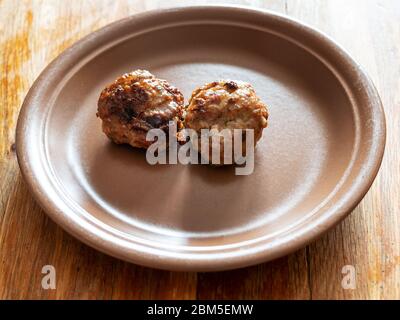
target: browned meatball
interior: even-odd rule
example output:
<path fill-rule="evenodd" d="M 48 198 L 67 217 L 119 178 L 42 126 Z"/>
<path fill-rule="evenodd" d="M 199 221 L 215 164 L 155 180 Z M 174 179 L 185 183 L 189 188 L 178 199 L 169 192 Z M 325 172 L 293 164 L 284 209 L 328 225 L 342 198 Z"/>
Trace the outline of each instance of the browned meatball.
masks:
<path fill-rule="evenodd" d="M 101 93 L 98 103 L 98 110 L 97 114 L 102 120 L 102 128 L 104 133 L 114 142 L 120 144 L 129 144 L 134 147 L 143 148 L 147 148 L 153 143 L 150 141 L 146 141 L 146 135 L 149 130 L 155 128 L 162 129 L 168 136 L 168 127 L 169 121 L 176 121 L 179 130 L 182 126 L 182 120 L 184 104 L 184 98 L 180 91 L 176 88 L 170 85 L 167 81 L 159 79 L 146 70 L 137 70 L 119 78 L 113 83 L 105 88 Z"/>
<path fill-rule="evenodd" d="M 219 132 L 224 129 L 230 129 L 231 133 L 235 129 L 250 129 L 254 130 L 254 146 L 261 137 L 263 129 L 267 126 L 268 113 L 266 106 L 260 99 L 251 85 L 242 81 L 222 80 L 206 84 L 193 92 L 186 110 L 185 127 L 195 130 L 200 138 L 201 129 L 217 129 Z M 227 164 L 223 162 L 223 139 L 221 139 L 220 152 L 220 164 Z M 208 154 L 211 159 L 212 148 L 210 139 Z M 243 146 L 243 150 L 245 150 L 245 137 L 241 137 Z"/>

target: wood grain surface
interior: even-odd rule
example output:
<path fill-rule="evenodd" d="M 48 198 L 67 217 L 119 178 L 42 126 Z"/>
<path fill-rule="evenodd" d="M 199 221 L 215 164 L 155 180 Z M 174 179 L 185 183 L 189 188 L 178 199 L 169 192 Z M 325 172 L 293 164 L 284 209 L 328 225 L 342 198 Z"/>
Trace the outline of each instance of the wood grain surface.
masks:
<path fill-rule="evenodd" d="M 21 104 L 31 84 L 47 64 L 72 43 L 94 30 L 120 18 L 146 10 L 175 5 L 205 4 L 205 1 L 73 0 L 69 1 L 43 0 L 22 1 L 0 0 L 0 263 L 0 299 L 151 299 L 227 299 L 400 299 L 400 129 L 400 0 L 309 0 L 227 1 L 234 4 L 241 4 L 273 10 L 296 18 L 328 34 L 347 50 L 367 71 L 380 92 L 387 118 L 387 146 L 381 170 L 369 193 L 349 217 L 323 237 L 306 248 L 276 261 L 234 271 L 214 273 L 180 273 L 154 270 L 123 262 L 100 253 L 82 244 L 53 223 L 36 204 L 20 175 L 15 153 L 15 126 Z M 57 272 L 56 290 L 44 290 L 41 286 L 43 265 L 53 265 Z M 355 289 L 342 289 L 341 282 L 343 277 L 342 268 L 346 265 L 354 266 L 357 273 Z M 214 4 L 222 1 L 212 0 Z"/>

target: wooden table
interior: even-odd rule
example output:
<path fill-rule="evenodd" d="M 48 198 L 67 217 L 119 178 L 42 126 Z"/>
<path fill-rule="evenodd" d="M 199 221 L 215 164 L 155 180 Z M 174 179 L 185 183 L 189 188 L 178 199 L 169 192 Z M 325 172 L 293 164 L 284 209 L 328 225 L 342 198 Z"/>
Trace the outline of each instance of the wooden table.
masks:
<path fill-rule="evenodd" d="M 319 240 L 296 253 L 272 262 L 240 270 L 216 273 L 180 273 L 154 270 L 123 262 L 95 251 L 70 236 L 48 218 L 35 202 L 21 177 L 15 155 L 15 126 L 21 103 L 31 84 L 45 66 L 62 51 L 78 39 L 110 22 L 141 11 L 165 6 L 205 3 L 201 1 L 143 1 L 114 0 L 68 1 L 36 0 L 28 1 L 0 0 L 0 253 L 0 298 L 7 299 L 85 298 L 94 299 L 211 299 L 215 298 L 288 299 L 400 299 L 400 293 L 400 117 L 400 1 L 396 0 L 308 0 L 230 1 L 236 4 L 246 4 L 269 9 L 297 18 L 325 32 L 350 52 L 369 74 L 379 90 L 386 111 L 388 132 L 386 153 L 380 172 L 372 188 L 362 202 L 347 219 Z M 56 269 L 56 290 L 43 290 L 41 284 L 43 275 L 41 271 L 44 265 L 53 265 Z M 346 265 L 353 265 L 357 273 L 355 290 L 343 289 L 341 283 L 343 277 L 342 268 Z M 216 3 L 223 1 L 211 0 Z"/>

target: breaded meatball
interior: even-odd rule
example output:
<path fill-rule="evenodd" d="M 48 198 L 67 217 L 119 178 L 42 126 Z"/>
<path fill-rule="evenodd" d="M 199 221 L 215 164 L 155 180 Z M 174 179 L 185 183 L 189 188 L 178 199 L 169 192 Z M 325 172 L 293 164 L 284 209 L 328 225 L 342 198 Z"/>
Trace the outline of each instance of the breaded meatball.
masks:
<path fill-rule="evenodd" d="M 137 70 L 128 74 L 124 74 L 113 83 L 106 87 L 101 93 L 98 102 L 98 109 L 97 116 L 102 119 L 102 128 L 104 133 L 113 141 L 118 144 L 129 144 L 134 147 L 143 148 L 147 148 L 153 143 L 150 141 L 146 141 L 146 135 L 149 130 L 155 128 L 162 129 L 168 136 L 168 127 L 169 121 L 176 121 L 178 129 L 182 127 L 182 120 L 184 104 L 184 100 L 183 96 L 179 90 L 171 85 L 166 81 L 157 78 L 148 71 L 144 70 Z"/>
<path fill-rule="evenodd" d="M 217 129 L 219 132 L 224 129 L 230 129 L 233 137 L 233 129 L 254 129 L 254 146 L 261 137 L 263 129 L 267 126 L 268 113 L 265 105 L 256 94 L 254 88 L 249 84 L 241 81 L 225 80 L 209 83 L 204 85 L 193 92 L 186 110 L 185 127 L 195 130 L 200 138 L 201 129 Z M 223 162 L 223 140 L 221 140 L 220 151 L 220 164 L 230 164 Z M 209 145 L 208 155 L 211 160 L 212 149 L 211 139 Z M 241 137 L 242 141 L 242 150 L 245 150 L 245 135 Z M 199 138 L 199 149 L 201 147 Z"/>

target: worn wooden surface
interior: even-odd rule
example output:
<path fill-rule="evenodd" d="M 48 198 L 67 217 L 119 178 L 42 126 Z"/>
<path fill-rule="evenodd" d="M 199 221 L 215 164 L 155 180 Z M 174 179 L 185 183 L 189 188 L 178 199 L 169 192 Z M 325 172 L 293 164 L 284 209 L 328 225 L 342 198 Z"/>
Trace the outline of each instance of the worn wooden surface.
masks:
<path fill-rule="evenodd" d="M 20 174 L 13 145 L 16 120 L 23 99 L 33 81 L 44 67 L 64 49 L 78 39 L 112 21 L 144 10 L 173 5 L 201 4 L 205 1 L 145 1 L 111 0 L 71 1 L 41 0 L 26 1 L 0 0 L 0 247 L 0 298 L 7 299 L 67 298 L 114 299 L 128 298 L 189 299 L 201 298 L 308 299 L 344 298 L 349 299 L 400 299 L 400 157 L 400 0 L 379 0 L 307 0 L 231 1 L 232 3 L 252 5 L 287 14 L 322 30 L 348 50 L 370 75 L 380 92 L 386 110 L 388 131 L 386 152 L 381 171 L 371 190 L 353 213 L 342 223 L 319 240 L 302 250 L 273 262 L 235 271 L 216 273 L 179 273 L 160 271 L 128 264 L 97 252 L 74 239 L 49 220 L 33 200 Z M 45 290 L 41 288 L 42 266 L 49 264 L 55 266 L 57 273 L 57 289 Z M 357 270 L 356 290 L 344 290 L 341 285 L 343 265 L 353 265 Z"/>

